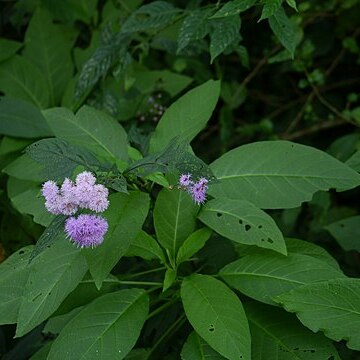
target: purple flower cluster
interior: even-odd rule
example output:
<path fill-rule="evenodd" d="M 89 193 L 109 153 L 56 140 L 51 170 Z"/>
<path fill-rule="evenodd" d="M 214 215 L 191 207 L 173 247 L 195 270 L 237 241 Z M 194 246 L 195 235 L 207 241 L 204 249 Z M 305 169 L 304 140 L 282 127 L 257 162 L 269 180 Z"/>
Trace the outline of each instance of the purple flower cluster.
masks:
<path fill-rule="evenodd" d="M 208 181 L 205 177 L 200 178 L 197 182 L 192 181 L 191 178 L 191 174 L 184 174 L 180 176 L 179 182 L 180 188 L 186 190 L 192 197 L 195 203 L 199 205 L 204 203 L 206 199 L 206 192 L 208 188 Z"/>
<path fill-rule="evenodd" d="M 108 227 L 107 221 L 103 218 L 96 215 L 84 214 L 80 215 L 76 218 L 72 216 L 81 208 L 90 210 L 99 213 L 104 211 L 109 207 L 108 194 L 108 190 L 104 185 L 96 184 L 96 178 L 92 173 L 85 171 L 76 176 L 75 183 L 67 178 L 60 187 L 53 181 L 48 181 L 43 184 L 42 190 L 42 194 L 45 198 L 45 206 L 50 213 L 57 215 L 61 214 L 71 216 L 66 221 L 65 230 L 69 237 L 80 247 L 93 247 L 101 244 Z"/>

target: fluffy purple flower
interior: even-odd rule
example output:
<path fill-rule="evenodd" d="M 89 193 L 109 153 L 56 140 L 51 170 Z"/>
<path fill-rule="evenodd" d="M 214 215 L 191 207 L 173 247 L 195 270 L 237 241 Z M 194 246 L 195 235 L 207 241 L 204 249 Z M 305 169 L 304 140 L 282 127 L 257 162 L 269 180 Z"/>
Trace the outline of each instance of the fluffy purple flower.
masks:
<path fill-rule="evenodd" d="M 61 204 L 60 206 L 61 214 L 67 215 L 71 215 L 75 214 L 78 209 L 79 202 L 76 195 L 76 189 L 75 185 L 70 179 L 66 178 L 63 183 L 60 190 L 61 198 Z"/>
<path fill-rule="evenodd" d="M 104 240 L 104 236 L 108 229 L 108 224 L 105 218 L 95 215 L 83 214 L 76 217 L 69 217 L 66 221 L 65 226 L 65 230 L 69 238 L 79 247 L 95 247 L 101 244 Z"/>
<path fill-rule="evenodd" d="M 42 187 L 42 194 L 45 198 L 45 206 L 48 211 L 53 214 L 57 215 L 62 213 L 61 211 L 62 199 L 60 193 L 60 191 L 58 187 L 54 181 L 48 180 L 50 181 L 45 182 Z"/>
<path fill-rule="evenodd" d="M 101 212 L 105 211 L 108 207 L 109 206 L 108 195 L 108 190 L 104 185 L 98 184 L 99 185 L 94 185 L 91 191 L 88 204 L 88 208 L 93 211 L 97 212 Z"/>
<path fill-rule="evenodd" d="M 195 203 L 199 205 L 204 203 L 206 199 L 207 181 L 205 178 L 206 182 L 206 183 L 200 181 L 191 186 L 190 191 L 192 197 Z"/>
<path fill-rule="evenodd" d="M 76 180 L 76 184 L 77 186 L 81 186 L 85 184 L 87 184 L 91 186 L 95 185 L 96 181 L 96 179 L 94 175 L 91 172 L 85 171 L 77 175 Z"/>
<path fill-rule="evenodd" d="M 193 183 L 191 179 L 191 174 L 182 174 L 180 177 L 179 182 L 180 186 L 185 187 L 185 188 L 189 186 Z"/>

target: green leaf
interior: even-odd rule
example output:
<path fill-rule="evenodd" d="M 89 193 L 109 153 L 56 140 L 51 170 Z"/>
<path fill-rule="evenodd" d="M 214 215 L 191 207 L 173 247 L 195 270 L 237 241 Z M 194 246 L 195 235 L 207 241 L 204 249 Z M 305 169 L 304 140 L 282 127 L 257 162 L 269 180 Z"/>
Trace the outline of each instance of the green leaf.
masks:
<path fill-rule="evenodd" d="M 252 342 L 252 360 L 260 360 L 264 359 L 271 360 L 318 360 L 322 359 L 327 360 L 341 360 L 335 348 L 330 341 L 320 334 L 315 334 L 301 325 L 294 316 L 289 314 L 278 308 L 268 306 L 253 302 L 245 304 L 246 313 L 249 323 Z"/>
<path fill-rule="evenodd" d="M 21 192 L 11 197 L 11 201 L 13 205 L 20 213 L 32 215 L 34 222 L 44 226 L 48 226 L 54 218 L 54 215 L 50 214 L 46 209 L 44 204 L 45 202 L 44 198 L 41 195 L 39 187 L 32 187 L 23 192 Z"/>
<path fill-rule="evenodd" d="M 324 262 L 338 270 L 340 270 L 339 264 L 337 262 L 324 248 L 315 244 L 309 242 L 297 239 L 289 238 L 285 238 L 287 249 L 289 253 L 301 254 L 313 257 Z"/>
<path fill-rule="evenodd" d="M 290 53 L 293 59 L 294 57 L 295 49 L 302 37 L 301 32 L 297 24 L 295 24 L 292 20 L 288 18 L 283 8 L 281 6 L 273 15 L 269 17 L 269 24 L 273 32 L 280 42 Z"/>
<path fill-rule="evenodd" d="M 268 18 L 272 16 L 281 8 L 282 0 L 264 0 L 264 4 L 261 16 L 262 17 L 258 20 L 260 21 Z"/>
<path fill-rule="evenodd" d="M 215 197 L 246 200 L 261 208 L 270 209 L 289 208 L 298 207 L 302 202 L 311 200 L 313 194 L 319 190 L 328 190 L 333 187 L 339 191 L 347 190 L 360 185 L 360 175 L 336 159 L 321 151 L 307 146 L 285 141 L 267 141 L 248 144 L 231 150 L 213 162 L 210 166 L 215 175 L 220 181 L 209 184 L 209 194 Z"/>
<path fill-rule="evenodd" d="M 39 110 L 35 106 L 28 102 L 17 99 L 11 99 L 6 97 L 0 99 L 0 134 L 8 135 L 16 137 L 29 138 L 37 138 L 41 137 L 52 136 L 52 133 L 45 119 Z"/>
<path fill-rule="evenodd" d="M 329 338 L 336 341 L 345 340 L 349 348 L 355 350 L 360 350 L 360 334 L 358 330 L 360 327 L 360 279 L 345 278 L 343 279 L 336 279 L 319 283 L 310 284 L 293 290 L 277 297 L 274 300 L 282 305 L 288 312 L 295 312 L 302 323 L 307 327 L 314 332 L 321 330 Z"/>
<path fill-rule="evenodd" d="M 63 139 L 75 145 L 82 146 L 96 152 L 99 155 L 111 160 L 120 159 L 126 161 L 128 157 L 127 146 L 128 148 L 127 135 L 122 126 L 111 117 L 105 113 L 85 105 L 74 115 L 71 111 L 65 108 L 55 108 L 44 111 L 44 115 L 56 137 Z"/>
<path fill-rule="evenodd" d="M 48 180 L 48 178 L 42 175 L 42 170 L 43 170 L 42 166 L 31 158 L 25 153 L 17 158 L 3 169 L 2 171 L 8 175 L 22 180 L 27 180 L 37 182 L 42 182 Z"/>
<path fill-rule="evenodd" d="M 296 11 L 298 11 L 296 1 L 294 0 L 286 0 L 287 4 L 291 7 Z"/>
<path fill-rule="evenodd" d="M 30 102 L 39 108 L 46 108 L 49 103 L 49 90 L 44 76 L 40 70 L 34 64 L 23 57 L 17 55 L 0 64 L 0 90 L 5 93 L 6 96 L 11 97 Z"/>
<path fill-rule="evenodd" d="M 214 350 L 194 331 L 188 336 L 188 337 L 182 349 L 181 354 L 181 359 L 184 360 L 224 360 L 226 359 Z"/>
<path fill-rule="evenodd" d="M 359 150 L 351 156 L 346 162 L 347 165 L 355 170 L 355 171 L 360 172 L 360 150 Z"/>
<path fill-rule="evenodd" d="M 360 235 L 360 230 L 359 226 L 360 222 L 360 216 L 352 216 L 354 217 L 347 218 L 328 225 L 324 229 L 328 230 L 344 250 L 348 251 L 353 250 L 360 252 L 360 241 L 359 243 Z"/>
<path fill-rule="evenodd" d="M 144 231 L 142 229 L 136 237 L 135 237 L 127 251 L 125 256 L 129 257 L 134 256 L 138 256 L 146 260 L 150 260 L 155 259 L 159 260 L 164 263 L 164 255 L 162 250 L 156 240 L 151 236 Z"/>
<path fill-rule="evenodd" d="M 266 213 L 247 201 L 241 200 L 233 200 L 226 198 L 219 198 L 211 200 L 205 204 L 198 217 L 201 221 L 221 235 L 239 243 L 254 245 L 276 251 L 286 255 L 286 246 L 281 232 L 272 218 Z"/>
<path fill-rule="evenodd" d="M 223 356 L 230 360 L 251 360 L 250 336 L 248 324 L 242 304 L 236 295 L 226 286 L 221 282 L 207 275 L 202 275 L 196 274 L 184 279 L 181 288 L 181 296 L 185 312 L 188 319 L 195 330 L 211 347 Z"/>
<path fill-rule="evenodd" d="M 137 89 L 144 94 L 149 94 L 159 90 L 166 91 L 172 97 L 174 97 L 187 87 L 188 87 L 193 80 L 189 77 L 184 75 L 171 72 L 168 70 L 154 70 L 152 71 L 137 71 L 134 75 L 135 81 L 133 86 Z"/>
<path fill-rule="evenodd" d="M 24 289 L 23 299 L 20 306 L 16 333 L 16 337 L 22 336 L 34 328 L 50 316 L 59 306 L 66 297 L 78 284 L 84 276 L 87 270 L 86 262 L 81 253 L 81 251 L 69 242 L 62 239 L 54 243 L 54 245 L 40 254 L 37 258 L 32 261 L 28 279 Z"/>
<path fill-rule="evenodd" d="M 18 313 L 25 285 L 29 276 L 29 272 L 27 267 L 31 253 L 33 250 L 33 246 L 27 246 L 14 253 L 2 263 L 0 265 L 0 324 L 12 324 L 17 322 Z"/>
<path fill-rule="evenodd" d="M 341 271 L 324 262 L 306 255 L 298 254 L 290 254 L 286 257 L 281 255 L 264 253 L 266 254 L 259 254 L 249 255 L 242 258 L 225 266 L 220 272 L 221 277 L 231 286 L 248 296 L 265 303 L 274 304 L 271 298 L 303 285 L 336 278 L 341 278 L 345 277 Z"/>
<path fill-rule="evenodd" d="M 0 38 L 0 62 L 6 60 L 14 55 L 23 45 L 22 43 L 12 40 L 4 38 Z"/>
<path fill-rule="evenodd" d="M 26 148 L 26 152 L 29 156 L 32 159 L 43 166 L 42 175 L 48 179 L 57 180 L 62 180 L 66 177 L 70 177 L 76 167 L 80 165 L 88 169 L 101 166 L 99 162 L 93 154 L 86 150 L 69 144 L 63 140 L 55 138 L 44 139 L 32 144 Z"/>
<path fill-rule="evenodd" d="M 175 281 L 177 276 L 177 271 L 172 269 L 167 269 L 165 273 L 165 275 L 163 285 L 163 290 L 161 291 L 165 292 Z"/>
<path fill-rule="evenodd" d="M 180 54 L 187 46 L 196 41 L 203 39 L 207 35 L 210 30 L 210 24 L 208 18 L 212 11 L 211 9 L 198 9 L 190 12 L 190 13 L 184 20 L 179 31 L 177 42 L 177 54 Z"/>
<path fill-rule="evenodd" d="M 240 32 L 241 21 L 238 15 L 232 16 L 219 19 L 215 19 L 211 21 L 212 28 L 210 32 L 210 46 L 211 64 L 215 58 L 223 52 L 231 45 L 237 42 L 241 39 Z"/>
<path fill-rule="evenodd" d="M 52 245 L 56 241 L 62 238 L 64 233 L 64 228 L 65 222 L 67 217 L 63 215 L 59 215 L 55 217 L 52 214 L 51 217 L 52 221 L 47 224 L 48 226 L 44 231 L 35 244 L 35 248 L 32 253 L 29 262 L 30 262 L 41 253 Z"/>
<path fill-rule="evenodd" d="M 139 233 L 148 213 L 149 205 L 149 195 L 138 191 L 127 194 L 119 193 L 113 194 L 109 197 L 110 206 L 102 215 L 108 220 L 109 228 L 105 236 L 104 241 L 100 246 L 93 249 L 86 249 L 84 250 L 91 274 L 98 289 L 101 287 L 102 282 L 120 259 L 121 257 L 125 255 L 132 241 Z"/>
<path fill-rule="evenodd" d="M 175 260 L 177 252 L 186 239 L 195 229 L 196 221 L 196 217 L 198 210 L 198 206 L 195 205 L 190 196 L 186 192 L 177 189 L 171 190 L 163 189 L 158 195 L 154 209 L 154 225 L 158 241 L 169 253 L 171 259 Z"/>
<path fill-rule="evenodd" d="M 48 357 L 49 360 L 64 360 L 64 355 L 68 353 L 68 358 L 85 359 L 92 359 L 99 358 L 103 360 L 123 359 L 130 351 L 135 344 L 148 313 L 149 305 L 149 300 L 147 295 L 143 290 L 137 289 L 131 289 L 129 290 L 123 290 L 102 296 L 98 298 L 85 308 L 65 326 L 56 340 L 55 340 Z"/>
<path fill-rule="evenodd" d="M 212 17 L 211 15 L 211 19 L 227 17 L 239 14 L 247 10 L 254 5 L 258 1 L 256 0 L 232 0 L 234 1 L 229 1 L 224 4 L 221 9 L 216 12 Z"/>
<path fill-rule="evenodd" d="M 142 6 L 134 12 L 131 15 L 123 25 L 121 29 L 122 33 L 129 33 L 141 31 L 146 31 L 158 29 L 163 27 L 167 25 L 172 22 L 176 16 L 180 13 L 180 10 L 175 8 L 173 5 L 165 1 L 155 1 L 151 3 Z"/>
<path fill-rule="evenodd" d="M 220 81 L 209 80 L 205 83 L 193 89 L 185 94 L 168 108 L 160 120 L 152 136 L 150 143 L 150 152 L 153 153 L 162 150 L 168 144 L 170 139 L 179 136 L 183 139 L 190 141 L 205 127 L 217 103 L 220 92 Z"/>
<path fill-rule="evenodd" d="M 177 254 L 176 263 L 178 265 L 183 262 L 190 258 L 195 254 L 201 249 L 202 249 L 207 241 L 211 237 L 212 231 L 208 228 L 205 227 L 197 230 L 188 237 L 181 246 Z"/>
<path fill-rule="evenodd" d="M 73 66 L 71 56 L 71 42 L 65 36 L 62 28 L 58 25 L 53 24 L 50 15 L 44 10 L 38 7 L 31 19 L 25 34 L 25 48 L 23 54 L 24 56 L 38 66 L 44 76 L 45 76 L 49 91 L 49 105 L 52 106 L 59 104 L 66 87 L 72 76 L 73 70 Z"/>

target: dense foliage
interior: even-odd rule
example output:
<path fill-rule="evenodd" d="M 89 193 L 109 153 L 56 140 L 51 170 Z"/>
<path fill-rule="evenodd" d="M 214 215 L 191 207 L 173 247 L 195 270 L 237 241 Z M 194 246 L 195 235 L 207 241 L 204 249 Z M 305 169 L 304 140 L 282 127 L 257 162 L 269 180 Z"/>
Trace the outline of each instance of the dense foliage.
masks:
<path fill-rule="evenodd" d="M 0 160 L 2 189 L 0 195 L 0 354 L 6 359 L 143 359 L 318 360 L 357 359 L 360 351 L 360 217 L 359 213 L 360 157 L 360 70 L 360 3 L 356 0 L 250 0 L 212 1 L 70 0 L 19 0 L 0 3 Z"/>

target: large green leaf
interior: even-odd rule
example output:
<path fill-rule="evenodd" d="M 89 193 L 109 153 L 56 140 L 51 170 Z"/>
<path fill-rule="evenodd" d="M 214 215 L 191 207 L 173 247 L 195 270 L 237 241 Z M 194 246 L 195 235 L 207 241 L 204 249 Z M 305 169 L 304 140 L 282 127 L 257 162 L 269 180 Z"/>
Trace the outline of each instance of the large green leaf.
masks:
<path fill-rule="evenodd" d="M 73 144 L 85 147 L 95 152 L 99 155 L 112 160 L 119 159 L 126 161 L 128 157 L 127 150 L 128 145 L 126 132 L 118 122 L 108 115 L 100 111 L 88 106 L 83 106 L 75 115 L 69 110 L 65 108 L 55 108 L 44 111 L 44 115 L 56 137 L 63 139 Z"/>
<path fill-rule="evenodd" d="M 86 307 L 65 326 L 58 337 L 53 344 L 48 357 L 49 360 L 92 359 L 98 358 L 104 360 L 123 359 L 130 351 L 135 344 L 148 313 L 149 305 L 148 297 L 144 291 L 139 289 L 131 289 L 129 290 L 123 290 L 102 296 L 98 298 Z"/>
<path fill-rule="evenodd" d="M 315 334 L 301 325 L 294 316 L 287 313 L 281 309 L 255 303 L 247 303 L 245 306 L 246 313 L 249 323 L 252 341 L 252 360 L 331 360 L 341 360 L 335 348 L 331 342 L 323 336 L 319 334 Z"/>
<path fill-rule="evenodd" d="M 241 39 L 240 32 L 241 21 L 239 15 L 234 15 L 234 16 L 211 20 L 212 29 L 210 32 L 210 46 L 211 64 L 215 58 L 227 49 L 231 45 L 237 42 Z"/>
<path fill-rule="evenodd" d="M 37 65 L 45 77 L 49 91 L 49 105 L 53 106 L 59 103 L 67 85 L 72 76 L 73 66 L 71 56 L 71 42 L 65 36 L 62 28 L 58 25 L 53 24 L 50 16 L 45 10 L 38 8 L 32 17 L 25 34 L 25 47 L 23 55 Z"/>
<path fill-rule="evenodd" d="M 242 304 L 235 294 L 226 286 L 221 282 L 210 276 L 197 274 L 184 279 L 181 288 L 181 296 L 185 312 L 191 324 L 199 335 L 214 349 L 229 360 L 251 360 L 250 337 L 248 324 Z"/>
<path fill-rule="evenodd" d="M 188 337 L 182 349 L 181 354 L 181 359 L 184 360 L 226 360 L 226 359 L 209 346 L 194 330 Z"/>
<path fill-rule="evenodd" d="M 187 193 L 181 190 L 175 189 L 173 190 L 163 189 L 159 194 L 156 201 L 154 211 L 154 224 L 158 241 L 166 249 L 173 260 L 175 260 L 177 252 L 179 248 L 190 234 L 194 231 L 196 223 L 196 215 L 198 211 L 198 208 Z"/>
<path fill-rule="evenodd" d="M 290 254 L 286 257 L 281 255 L 267 253 L 261 254 L 248 255 L 242 258 L 225 266 L 220 272 L 221 277 L 231 286 L 252 298 L 270 304 L 274 304 L 272 298 L 276 296 L 289 291 L 305 284 L 313 283 L 336 278 L 345 278 L 344 274 L 327 263 L 309 256 L 300 254 Z"/>
<path fill-rule="evenodd" d="M 28 138 L 35 138 L 48 136 L 52 136 L 52 133 L 45 119 L 39 110 L 29 102 L 18 99 L 11 99 L 6 97 L 0 99 L 0 134 L 11 135 L 9 136 Z"/>
<path fill-rule="evenodd" d="M 16 323 L 24 289 L 26 283 L 29 275 L 29 272 L 27 267 L 31 253 L 33 249 L 33 246 L 28 246 L 17 251 L 4 261 L 0 266 L 0 325 Z"/>
<path fill-rule="evenodd" d="M 48 87 L 44 76 L 42 73 L 34 64 L 23 57 L 17 55 L 0 64 L 0 90 L 5 93 L 6 96 L 12 97 L 30 102 L 37 106 L 39 108 L 46 108 L 49 103 Z"/>
<path fill-rule="evenodd" d="M 47 180 L 48 178 L 42 174 L 42 166 L 29 157 L 26 153 L 17 158 L 3 169 L 2 171 L 8 175 L 14 177 L 18 179 L 39 182 L 39 183 Z"/>
<path fill-rule="evenodd" d="M 211 18 L 220 18 L 227 17 L 239 14 L 247 10 L 257 2 L 257 0 L 232 0 L 234 1 L 229 1 L 224 4 L 221 9 L 216 12 Z"/>
<path fill-rule="evenodd" d="M 90 271 L 95 281 L 96 286 L 100 288 L 103 280 L 107 277 L 112 268 L 114 267 L 121 257 L 125 255 L 132 241 L 138 234 L 148 213 L 149 205 L 149 196 L 143 192 L 138 191 L 127 194 L 121 193 L 115 193 L 109 197 L 110 205 L 103 215 L 108 220 L 109 228 L 105 236 L 104 242 L 99 246 L 93 249 L 86 249 L 84 250 Z"/>
<path fill-rule="evenodd" d="M 325 229 L 329 231 L 333 237 L 334 237 L 344 250 L 355 250 L 360 252 L 360 230 L 359 226 L 360 222 L 360 216 L 352 216 L 354 217 L 347 218 L 333 223 L 326 226 Z"/>
<path fill-rule="evenodd" d="M 290 291 L 273 299 L 282 305 L 288 312 L 295 312 L 302 323 L 313 331 L 316 332 L 320 330 L 328 337 L 336 341 L 345 340 L 349 348 L 356 350 L 360 350 L 360 335 L 359 331 L 360 325 L 360 279 L 345 278 L 343 279 L 337 279 L 306 285 Z"/>
<path fill-rule="evenodd" d="M 78 284 L 84 276 L 87 270 L 86 262 L 81 253 L 81 251 L 69 242 L 60 238 L 52 247 L 41 253 L 30 265 L 29 277 L 24 288 L 23 298 L 19 309 L 18 322 L 16 332 L 17 337 L 22 336 L 38 325 L 52 314 L 66 297 Z"/>
<path fill-rule="evenodd" d="M 248 144 L 231 150 L 215 161 L 210 166 L 215 175 L 219 179 L 219 183 L 210 183 L 209 192 L 213 197 L 226 197 L 232 199 L 244 199 L 261 208 L 273 209 L 282 208 L 291 208 L 299 206 L 302 202 L 311 200 L 313 194 L 319 190 L 327 190 L 334 188 L 340 191 L 350 189 L 360 185 L 360 175 L 339 161 L 325 153 L 314 148 L 286 141 L 265 141 Z"/>
<path fill-rule="evenodd" d="M 163 149 L 173 137 L 179 136 L 183 139 L 190 141 L 205 127 L 217 103 L 220 92 L 220 81 L 209 80 L 205 83 L 195 88 L 188 92 L 169 107 L 165 112 L 158 124 L 155 131 L 152 136 L 150 144 L 150 152 L 154 153 Z"/>
<path fill-rule="evenodd" d="M 212 199 L 203 207 L 198 217 L 203 222 L 208 226 L 220 234 L 236 242 L 268 248 L 286 255 L 286 247 L 285 242 L 281 233 L 273 219 L 266 213 L 247 201 L 241 200 L 233 200 L 226 198 Z"/>
<path fill-rule="evenodd" d="M 360 172 L 360 150 L 359 150 L 353 154 L 346 162 L 347 165 L 355 170 L 355 171 Z"/>

